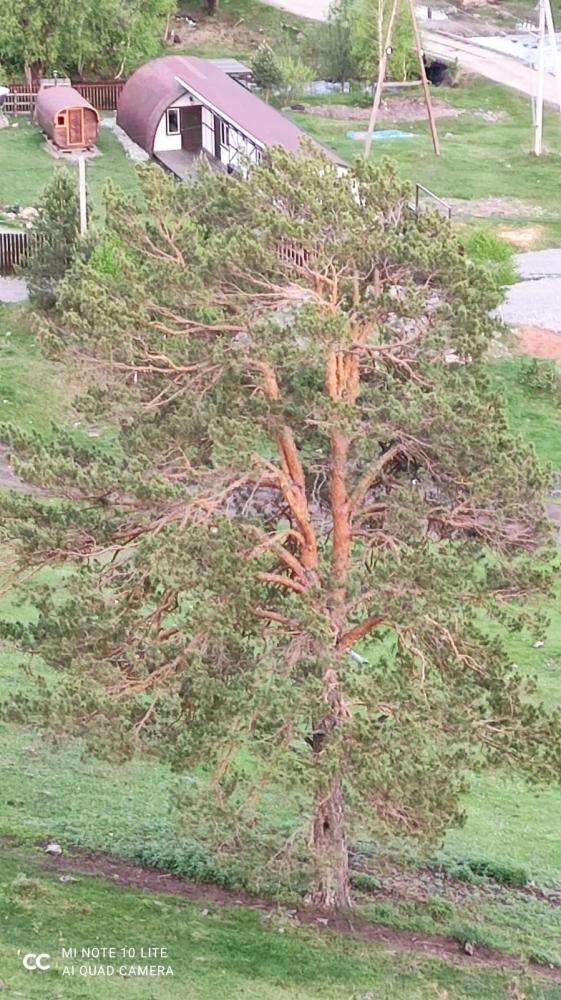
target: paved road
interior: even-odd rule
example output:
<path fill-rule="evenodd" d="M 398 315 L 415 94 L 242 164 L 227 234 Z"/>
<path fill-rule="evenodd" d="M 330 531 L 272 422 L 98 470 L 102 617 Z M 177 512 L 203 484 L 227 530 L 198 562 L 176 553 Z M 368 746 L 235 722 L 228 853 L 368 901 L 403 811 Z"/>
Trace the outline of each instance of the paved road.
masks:
<path fill-rule="evenodd" d="M 24 301 L 27 297 L 27 288 L 24 279 L 3 277 L 0 276 L 0 303 L 14 303 Z"/>
<path fill-rule="evenodd" d="M 459 38 L 445 32 L 434 32 L 423 30 L 423 40 L 427 54 L 450 61 L 456 60 L 460 66 L 470 72 L 480 75 L 530 96 L 534 96 L 536 91 L 537 74 L 534 70 L 515 59 L 478 45 L 465 38 Z M 544 98 L 549 103 L 555 103 L 559 101 L 555 78 L 549 74 L 544 81 Z"/>
<path fill-rule="evenodd" d="M 561 333 L 561 250 L 543 250 L 516 255 L 516 262 L 519 273 L 524 280 L 508 288 L 506 300 L 500 310 L 504 322 L 518 326 L 532 326 Z"/>

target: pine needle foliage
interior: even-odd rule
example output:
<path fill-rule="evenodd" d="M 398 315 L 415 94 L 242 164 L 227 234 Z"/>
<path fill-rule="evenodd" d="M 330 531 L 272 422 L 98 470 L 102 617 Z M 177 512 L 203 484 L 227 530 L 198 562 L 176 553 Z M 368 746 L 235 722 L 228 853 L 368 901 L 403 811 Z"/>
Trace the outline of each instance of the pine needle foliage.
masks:
<path fill-rule="evenodd" d="M 531 683 L 522 680 L 488 622 L 522 629 L 528 602 L 548 589 L 548 531 L 541 500 L 548 480 L 530 448 L 509 432 L 502 405 L 485 375 L 484 358 L 496 326 L 489 315 L 501 295 L 485 271 L 467 262 L 449 222 L 432 213 L 415 214 L 391 164 L 356 164 L 344 178 L 321 153 L 296 157 L 275 150 L 247 176 L 219 176 L 204 169 L 193 183 L 178 184 L 153 167 L 140 170 L 145 215 L 115 189 L 107 195 L 107 222 L 116 239 L 111 270 L 78 261 L 59 289 L 58 312 L 45 341 L 69 367 L 86 367 L 91 388 L 80 403 L 85 419 L 118 428 L 111 448 L 80 446 L 71 434 L 53 434 L 47 453 L 39 439 L 11 432 L 11 446 L 21 468 L 60 499 L 3 497 L 4 531 L 26 574 L 37 571 L 30 590 L 37 616 L 30 626 L 2 625 L 2 633 L 42 657 L 61 677 L 5 709 L 12 718 L 37 720 L 59 735 L 85 737 L 95 752 L 118 757 L 141 751 L 160 755 L 193 777 L 182 805 L 186 823 L 208 847 L 310 871 L 310 901 L 325 908 L 350 905 L 347 840 L 399 836 L 433 844 L 458 817 L 465 774 L 504 764 L 538 781 L 560 777 L 560 713 L 538 703 Z M 62 566 L 55 585 L 41 570 Z"/>

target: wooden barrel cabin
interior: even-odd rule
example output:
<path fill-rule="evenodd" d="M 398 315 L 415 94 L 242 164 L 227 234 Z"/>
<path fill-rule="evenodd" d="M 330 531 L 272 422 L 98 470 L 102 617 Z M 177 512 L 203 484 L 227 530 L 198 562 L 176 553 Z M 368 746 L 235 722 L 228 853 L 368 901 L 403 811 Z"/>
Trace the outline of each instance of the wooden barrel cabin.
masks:
<path fill-rule="evenodd" d="M 95 108 L 76 90 L 70 86 L 62 85 L 42 86 L 37 96 L 35 112 L 35 120 L 57 148 L 68 151 L 77 151 L 92 147 L 96 142 L 99 123 L 99 115 Z"/>

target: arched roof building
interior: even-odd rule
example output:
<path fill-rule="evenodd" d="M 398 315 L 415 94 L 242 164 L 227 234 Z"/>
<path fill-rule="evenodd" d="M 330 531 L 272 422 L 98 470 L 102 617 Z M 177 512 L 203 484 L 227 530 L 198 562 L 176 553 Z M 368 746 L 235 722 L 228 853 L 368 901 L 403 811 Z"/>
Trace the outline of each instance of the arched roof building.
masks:
<path fill-rule="evenodd" d="M 245 161 L 258 162 L 266 146 L 279 145 L 291 152 L 297 152 L 304 134 L 295 124 L 228 75 L 210 61 L 190 56 L 170 55 L 146 63 L 132 74 L 121 93 L 117 110 L 117 123 L 134 142 L 181 176 L 189 172 L 189 160 L 203 152 L 229 169 L 242 166 Z M 344 162 L 326 149 L 327 154 L 343 167 Z"/>
<path fill-rule="evenodd" d="M 37 96 L 34 119 L 56 146 L 65 150 L 76 150 L 89 148 L 95 144 L 98 132 L 99 115 L 97 111 L 80 93 L 70 86 L 60 84 L 41 87 Z"/>

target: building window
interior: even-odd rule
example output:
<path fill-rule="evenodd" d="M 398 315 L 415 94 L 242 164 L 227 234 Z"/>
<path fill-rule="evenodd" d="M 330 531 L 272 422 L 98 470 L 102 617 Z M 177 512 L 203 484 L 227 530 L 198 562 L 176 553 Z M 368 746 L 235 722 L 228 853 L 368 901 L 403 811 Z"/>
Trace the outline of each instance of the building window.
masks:
<path fill-rule="evenodd" d="M 57 125 L 60 126 L 64 126 L 65 124 L 65 118 L 64 114 L 59 114 L 57 117 Z"/>
<path fill-rule="evenodd" d="M 220 141 L 222 145 L 228 147 L 229 145 L 229 127 L 224 121 L 220 121 Z"/>
<path fill-rule="evenodd" d="M 180 133 L 180 114 L 178 108 L 169 108 L 166 113 L 166 130 L 168 135 L 175 135 Z"/>

